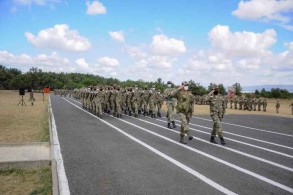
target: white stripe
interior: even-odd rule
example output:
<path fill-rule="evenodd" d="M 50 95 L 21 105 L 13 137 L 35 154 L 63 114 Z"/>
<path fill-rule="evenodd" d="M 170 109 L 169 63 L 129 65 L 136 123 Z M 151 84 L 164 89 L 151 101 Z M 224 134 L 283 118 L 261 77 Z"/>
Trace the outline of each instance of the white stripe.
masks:
<path fill-rule="evenodd" d="M 244 173 L 261 180 L 275 186 L 287 191 L 293 193 L 293 189 L 289 187 L 279 183 L 260 175 L 246 169 L 242 168 L 238 166 L 223 160 L 208 154 L 201 151 L 193 148 L 186 145 L 181 144 L 175 141 L 165 137 L 161 135 L 146 129 L 139 126 L 131 123 L 122 119 L 118 119 L 120 118 L 117 119 L 131 125 L 143 130 L 144 131 L 154 135 L 168 141 L 185 148 L 189 150 L 202 155 L 206 157 L 214 160 L 221 163 L 226 165 L 239 171 Z M 80 108 L 74 104 L 66 100 L 67 101 L 71 104 L 84 111 L 82 108 Z"/>
<path fill-rule="evenodd" d="M 287 170 L 293 172 L 293 168 L 288 167 L 271 161 L 265 159 L 252 155 L 242 152 L 241 151 L 226 147 L 225 147 L 221 145 L 213 144 L 208 141 L 195 137 L 193 138 L 198 140 L 214 146 L 219 147 L 223 149 L 225 149 L 239 154 L 242 155 L 249 157 L 253 159 L 261 161 L 274 166 Z M 142 120 L 144 119 L 134 118 L 136 119 L 144 122 L 147 123 L 151 124 L 158 127 L 163 128 L 167 130 L 175 133 L 180 134 L 179 132 L 168 128 L 148 121 Z M 155 119 L 159 121 L 166 122 L 164 121 L 159 119 Z M 135 117 L 131 117 L 133 118 Z"/>
<path fill-rule="evenodd" d="M 245 136 L 232 133 L 225 130 L 225 134 L 230 134 L 235 136 L 242 137 L 248 139 L 249 139 L 260 142 L 268 144 L 277 146 L 293 150 L 293 148 L 288 146 L 283 145 L 270 142 L 262 140 L 249 137 Z M 212 129 L 212 128 L 207 127 L 191 123 L 188 124 L 200 127 L 207 129 L 213 130 Z M 180 120 L 175 120 L 178 121 Z"/>
<path fill-rule="evenodd" d="M 227 124 L 229 125 L 241 127 L 251 129 L 253 130 L 266 132 L 274 134 L 282 135 L 284 136 L 293 137 L 293 135 L 281 133 L 271 131 L 267 130 L 260 129 L 246 126 L 234 124 L 232 123 L 222 122 L 223 124 Z M 193 115 L 193 118 L 195 118 L 208 121 L 213 121 L 208 119 L 198 117 L 194 117 Z"/>
<path fill-rule="evenodd" d="M 52 127 L 53 141 L 53 145 L 55 158 L 57 165 L 57 171 L 59 186 L 59 191 L 60 195 L 69 195 L 70 193 L 68 182 L 65 171 L 64 164 L 61 152 L 60 143 L 59 144 L 57 129 L 55 121 L 54 116 L 51 105 L 50 94 L 49 97 L 49 104 L 52 121 Z"/>
<path fill-rule="evenodd" d="M 273 150 L 259 146 L 255 145 L 240 141 L 236 140 L 231 138 L 225 137 L 225 139 L 239 143 L 245 145 L 256 148 L 267 151 L 273 153 L 283 156 L 290 158 L 293 158 L 293 156 L 288 154 L 284 153 L 274 150 Z M 211 133 L 207 133 L 207 132 L 192 128 L 190 128 L 191 130 L 206 134 L 210 134 Z M 74 101 L 80 104 L 81 104 L 81 103 L 72 99 Z M 158 118 L 157 120 L 159 120 Z M 177 119 L 176 121 L 178 121 Z"/>
<path fill-rule="evenodd" d="M 273 153 L 283 156 L 290 158 L 293 158 L 293 156 L 288 154 L 284 153 L 274 150 L 273 150 L 259 146 L 255 145 L 240 141 L 236 140 L 231 138 L 225 137 L 226 140 L 234 141 L 235 142 L 246 145 L 256 148 L 267 151 Z M 192 128 L 190 128 L 191 130 L 206 134 L 209 134 L 210 136 L 210 133 L 207 133 L 207 132 Z"/>
<path fill-rule="evenodd" d="M 212 187 L 226 194 L 230 194 L 233 195 L 237 193 L 235 193 L 225 188 L 217 183 L 213 181 L 196 171 L 187 166 L 172 158 L 163 153 L 149 145 L 143 142 L 138 139 L 127 133 L 115 126 L 99 118 L 91 113 L 88 112 L 79 107 L 67 100 L 68 99 L 62 98 L 77 108 L 98 119 L 104 123 L 108 125 L 119 132 L 126 136 L 132 140 L 140 144 L 153 152 L 167 160 L 172 163 L 191 174 L 198 178 Z"/>

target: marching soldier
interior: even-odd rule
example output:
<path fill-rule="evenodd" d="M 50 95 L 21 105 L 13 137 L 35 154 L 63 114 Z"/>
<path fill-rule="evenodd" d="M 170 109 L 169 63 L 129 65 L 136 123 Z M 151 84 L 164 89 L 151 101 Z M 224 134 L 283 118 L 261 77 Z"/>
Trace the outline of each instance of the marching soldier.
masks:
<path fill-rule="evenodd" d="M 209 93 L 210 99 L 210 114 L 212 118 L 214 123 L 212 133 L 211 131 L 211 135 L 210 142 L 216 144 L 218 143 L 215 140 L 216 134 L 220 138 L 222 146 L 226 144 L 224 140 L 223 135 L 221 121 L 224 116 L 225 110 L 225 105 L 223 101 L 219 95 L 218 94 L 218 88 L 215 84 L 213 87 L 213 90 Z"/>
<path fill-rule="evenodd" d="M 266 99 L 264 99 L 263 102 L 263 111 L 266 112 L 267 104 Z"/>
<path fill-rule="evenodd" d="M 173 117 L 174 107 L 174 103 L 172 99 L 172 95 L 171 97 L 172 91 L 175 90 L 170 87 L 172 87 L 172 83 L 173 82 L 169 81 L 167 83 L 167 89 L 165 89 L 164 94 L 163 94 L 166 101 L 167 109 L 167 114 L 166 118 L 167 116 L 168 128 L 172 129 L 171 128 L 171 122 L 173 126 L 173 128 L 176 128 L 176 125 Z"/>
<path fill-rule="evenodd" d="M 177 99 L 177 111 L 179 114 L 181 122 L 180 142 L 181 143 L 186 144 L 186 142 L 184 139 L 185 133 L 188 137 L 188 139 L 189 141 L 193 139 L 193 136 L 191 136 L 189 125 L 188 126 L 192 113 L 191 102 L 193 102 L 193 95 L 190 94 L 188 90 L 189 85 L 185 80 L 180 87 L 172 93 L 172 96 Z"/>
<path fill-rule="evenodd" d="M 288 106 L 291 107 L 291 110 L 293 116 L 293 102 Z"/>

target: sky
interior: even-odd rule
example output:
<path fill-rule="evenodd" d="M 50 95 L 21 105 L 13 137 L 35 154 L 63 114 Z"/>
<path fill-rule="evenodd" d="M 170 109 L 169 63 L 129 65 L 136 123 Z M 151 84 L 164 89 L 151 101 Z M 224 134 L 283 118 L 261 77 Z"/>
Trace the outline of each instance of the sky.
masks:
<path fill-rule="evenodd" d="M 17 68 L 26 73 L 32 67 L 38 67 L 44 71 L 63 72 L 76 72 L 116 78 L 120 80 L 136 80 L 155 81 L 160 77 L 164 82 L 171 81 L 176 84 L 186 81 L 192 80 L 204 86 L 208 86 L 211 82 L 229 86 L 237 82 L 243 86 L 256 85 L 293 85 L 293 0 L 183 0 L 179 1 L 161 0 L 101 0 L 97 1 L 71 0 L 0 0 L 0 64 L 10 68 Z"/>

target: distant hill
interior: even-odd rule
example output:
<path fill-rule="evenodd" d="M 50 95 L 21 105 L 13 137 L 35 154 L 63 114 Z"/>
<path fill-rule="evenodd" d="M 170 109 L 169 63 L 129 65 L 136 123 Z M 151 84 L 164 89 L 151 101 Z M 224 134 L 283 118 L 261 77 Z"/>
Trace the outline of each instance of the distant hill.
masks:
<path fill-rule="evenodd" d="M 264 88 L 267 91 L 271 91 L 272 88 L 276 88 L 285 89 L 289 91 L 291 93 L 293 93 L 293 85 L 262 85 L 258 86 L 242 86 L 242 92 L 255 92 L 256 89 L 260 91 Z"/>

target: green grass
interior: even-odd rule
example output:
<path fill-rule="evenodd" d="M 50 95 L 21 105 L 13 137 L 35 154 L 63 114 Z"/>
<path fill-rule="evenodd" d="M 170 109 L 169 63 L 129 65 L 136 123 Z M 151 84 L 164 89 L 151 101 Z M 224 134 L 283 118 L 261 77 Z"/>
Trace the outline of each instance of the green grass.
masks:
<path fill-rule="evenodd" d="M 20 194 L 41 195 L 48 195 L 52 194 L 52 182 L 51 167 L 47 166 L 49 167 L 34 169 L 10 169 L 0 170 L 0 194 Z"/>

